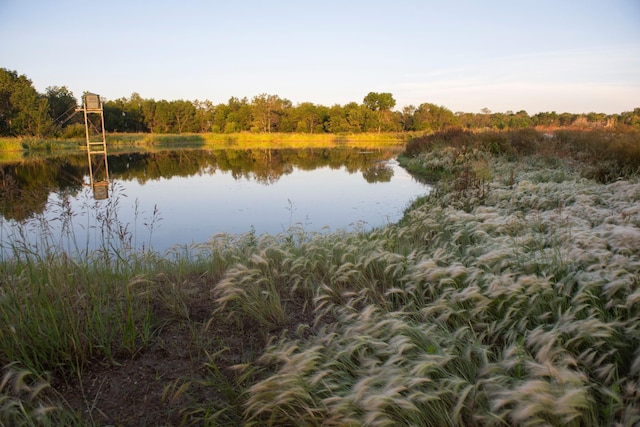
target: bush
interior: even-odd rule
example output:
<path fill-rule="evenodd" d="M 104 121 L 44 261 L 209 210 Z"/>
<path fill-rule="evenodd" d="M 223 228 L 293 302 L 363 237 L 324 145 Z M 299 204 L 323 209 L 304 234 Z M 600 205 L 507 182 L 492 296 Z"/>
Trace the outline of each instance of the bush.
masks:
<path fill-rule="evenodd" d="M 61 136 L 68 139 L 85 137 L 85 129 L 84 125 L 77 123 L 68 126 L 63 129 Z"/>
<path fill-rule="evenodd" d="M 574 160 L 578 160 L 587 166 L 584 170 L 583 175 L 603 183 L 612 182 L 619 178 L 625 178 L 640 171 L 640 132 L 619 133 L 602 130 L 583 131 L 573 130 L 562 130 L 554 133 L 555 151 L 554 155 L 562 157 L 569 157 Z"/>
<path fill-rule="evenodd" d="M 471 132 L 458 128 L 448 128 L 450 129 L 428 135 L 423 136 L 410 140 L 407 144 L 404 154 L 408 157 L 414 157 L 419 154 L 431 150 L 435 147 L 440 147 L 445 146 L 459 148 L 473 144 L 476 136 Z"/>

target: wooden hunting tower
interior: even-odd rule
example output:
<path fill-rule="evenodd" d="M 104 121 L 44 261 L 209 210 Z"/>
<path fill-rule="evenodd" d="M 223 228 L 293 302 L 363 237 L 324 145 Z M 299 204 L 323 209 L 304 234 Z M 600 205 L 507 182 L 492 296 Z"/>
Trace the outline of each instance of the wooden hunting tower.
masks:
<path fill-rule="evenodd" d="M 99 95 L 87 92 L 83 96 L 83 104 L 82 108 L 76 111 L 83 111 L 84 115 L 86 139 L 86 145 L 88 160 L 90 185 L 93 191 L 94 198 L 99 200 L 108 198 L 109 173 L 108 169 L 106 139 L 104 124 L 104 118 L 102 101 Z"/>

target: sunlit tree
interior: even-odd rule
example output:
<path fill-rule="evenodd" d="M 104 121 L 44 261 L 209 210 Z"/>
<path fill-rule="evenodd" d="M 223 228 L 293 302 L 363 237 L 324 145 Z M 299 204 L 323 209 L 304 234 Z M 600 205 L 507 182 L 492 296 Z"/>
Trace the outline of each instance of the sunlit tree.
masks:
<path fill-rule="evenodd" d="M 194 127 L 194 132 L 210 132 L 214 123 L 215 107 L 212 102 L 208 101 L 198 101 L 196 100 L 193 104 L 195 108 Z"/>
<path fill-rule="evenodd" d="M 618 117 L 618 123 L 628 126 L 632 127 L 636 127 L 640 128 L 640 108 L 635 108 L 633 111 L 621 113 Z"/>
<path fill-rule="evenodd" d="M 416 107 L 414 105 L 404 106 L 400 115 L 399 120 L 402 126 L 402 131 L 410 131 L 415 130 L 415 126 L 414 115 L 416 111 Z"/>
<path fill-rule="evenodd" d="M 56 86 L 50 86 L 45 89 L 45 94 L 47 98 L 49 106 L 49 113 L 55 126 L 59 128 L 62 128 L 74 123 L 79 123 L 81 120 L 81 116 L 76 114 L 76 110 L 78 105 L 76 99 L 71 91 L 65 86 L 60 87 Z"/>
<path fill-rule="evenodd" d="M 414 117 L 414 129 L 420 131 L 427 131 L 438 132 L 450 127 L 459 126 L 461 122 L 455 114 L 445 107 L 430 103 L 423 103 L 415 110 Z"/>
<path fill-rule="evenodd" d="M 397 104 L 391 93 L 385 93 L 369 92 L 365 97 L 363 101 L 365 106 L 376 113 L 377 119 L 377 130 L 380 134 L 383 123 L 388 117 L 390 110 Z"/>
<path fill-rule="evenodd" d="M 282 128 L 281 131 L 297 132 L 304 133 L 319 133 L 324 131 L 324 124 L 329 115 L 327 108 L 309 102 L 305 102 L 293 107 L 287 111 L 286 118 L 287 126 Z M 285 121 L 285 117 L 283 117 L 283 122 Z"/>
<path fill-rule="evenodd" d="M 279 121 L 284 109 L 291 107 L 291 101 L 284 99 L 282 99 L 276 95 L 261 94 L 253 98 L 251 104 L 253 108 L 253 122 L 255 129 L 261 132 L 266 132 L 277 131 Z"/>
<path fill-rule="evenodd" d="M 45 136 L 52 132 L 53 126 L 48 101 L 46 97 L 37 93 L 31 82 L 26 76 L 20 75 L 15 71 L 10 71 L 4 68 L 0 68 L 0 135 L 16 135 Z"/>

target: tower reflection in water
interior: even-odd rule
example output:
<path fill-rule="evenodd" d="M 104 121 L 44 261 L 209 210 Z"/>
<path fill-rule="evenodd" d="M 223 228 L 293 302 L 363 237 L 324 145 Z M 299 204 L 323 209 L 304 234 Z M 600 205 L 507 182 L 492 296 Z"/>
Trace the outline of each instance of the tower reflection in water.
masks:
<path fill-rule="evenodd" d="M 100 96 L 92 93 L 86 92 L 83 96 L 83 106 L 76 111 L 82 111 L 84 115 L 87 157 L 89 169 L 89 183 L 95 200 L 103 200 L 109 198 L 109 177 L 106 140 L 104 121 L 103 106 Z"/>

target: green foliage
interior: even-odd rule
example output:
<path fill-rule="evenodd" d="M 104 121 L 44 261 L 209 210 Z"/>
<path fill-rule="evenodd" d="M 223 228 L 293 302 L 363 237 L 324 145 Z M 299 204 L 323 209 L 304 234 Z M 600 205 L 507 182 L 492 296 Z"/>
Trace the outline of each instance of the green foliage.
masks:
<path fill-rule="evenodd" d="M 0 68 L 0 135 L 7 136 L 34 136 L 39 137 L 49 135 L 52 130 L 52 121 L 49 115 L 49 106 L 47 98 L 37 93 L 30 80 L 25 75 L 19 75 L 14 71 L 10 71 L 4 68 Z"/>
<path fill-rule="evenodd" d="M 364 98 L 363 102 L 365 106 L 374 111 L 382 111 L 389 110 L 395 107 L 396 102 L 391 93 L 385 93 L 369 92 Z"/>
<path fill-rule="evenodd" d="M 405 132 L 438 133 L 450 128 L 461 127 L 468 130 L 497 131 L 526 129 L 534 127 L 541 129 L 569 128 L 586 130 L 607 129 L 637 129 L 640 125 L 640 109 L 611 115 L 593 112 L 586 114 L 543 112 L 531 116 L 525 111 L 497 113 L 484 109 L 479 113 L 452 112 L 445 107 L 429 103 L 405 106 L 399 111 L 393 111 L 396 101 L 391 93 L 368 92 L 361 104 L 354 102 L 328 107 L 305 102 L 293 106 L 291 101 L 272 94 L 260 94 L 250 99 L 231 97 L 227 103 L 215 105 L 211 101 L 165 100 L 144 99 L 135 91 L 129 98 L 125 97 L 104 101 L 105 131 L 112 132 L 167 134 L 212 133 L 224 134 L 244 132 L 263 133 L 276 132 L 314 134 L 324 133 Z M 45 94 L 38 94 L 26 76 L 19 76 L 16 71 L 0 69 L 0 136 L 48 137 L 61 135 L 66 138 L 80 136 L 77 127 L 82 121 L 80 115 L 74 115 L 76 103 L 74 96 L 65 86 L 48 87 Z"/>
<path fill-rule="evenodd" d="M 413 129 L 420 131 L 440 132 L 448 128 L 460 126 L 460 121 L 450 110 L 445 107 L 427 103 L 423 103 L 415 111 L 413 115 Z"/>
<path fill-rule="evenodd" d="M 370 92 L 364 97 L 363 103 L 367 108 L 375 112 L 377 119 L 377 130 L 380 134 L 383 124 L 389 122 L 390 110 L 397 104 L 391 93 L 384 93 Z"/>
<path fill-rule="evenodd" d="M 180 361 L 193 358 L 196 368 L 172 371 L 169 378 L 154 378 L 154 386 L 163 388 L 163 401 L 188 402 L 178 410 L 183 424 L 306 425 L 426 425 L 449 426 L 545 425 L 637 425 L 640 421 L 640 295 L 639 286 L 640 228 L 637 132 L 563 131 L 547 134 L 529 129 L 479 133 L 450 129 L 408 142 L 404 162 L 449 178 L 428 197 L 414 202 L 401 223 L 368 232 L 307 233 L 297 229 L 278 235 L 215 236 L 208 244 L 164 254 L 132 251 L 131 236 L 107 205 L 100 232 L 104 239 L 98 251 L 88 251 L 70 235 L 62 242 L 52 238 L 44 218 L 37 241 L 26 241 L 19 232 L 0 245 L 0 363 L 7 366 L 0 382 L 0 423 L 11 425 L 89 425 L 117 423 L 118 414 L 99 424 L 91 416 L 99 396 L 82 396 L 90 417 L 80 422 L 48 393 L 53 384 L 44 372 L 58 379 L 80 378 L 90 364 L 147 366 L 141 356 L 154 342 L 167 354 L 166 343 L 155 342 L 162 329 L 187 325 L 191 335 L 179 335 Z M 370 126 L 370 117 L 358 104 L 350 106 L 353 122 L 328 114 L 340 126 Z M 232 150 L 216 160 L 227 168 L 247 159 Z M 3 172 L 3 202 L 12 196 L 12 184 Z M 506 119 L 484 111 L 485 127 Z M 63 209 L 57 221 L 68 225 L 75 215 Z M 583 120 L 586 127 L 606 119 L 594 113 Z M 168 156 L 153 159 L 169 167 L 176 161 Z M 251 161 L 264 161 L 267 153 L 257 150 Z M 151 113 L 151 104 L 140 103 L 143 116 Z M 477 182 L 489 189 L 478 196 Z M 43 167 L 42 178 L 52 175 Z"/>
<path fill-rule="evenodd" d="M 67 130 L 72 126 L 77 129 L 82 121 L 82 115 L 76 115 L 77 102 L 72 92 L 68 90 L 65 86 L 60 87 L 54 86 L 46 89 L 46 95 L 49 106 L 49 114 L 56 129 L 56 133 L 64 136 L 71 137 L 84 136 L 84 129 L 82 126 L 83 134 Z"/>

